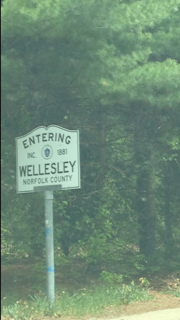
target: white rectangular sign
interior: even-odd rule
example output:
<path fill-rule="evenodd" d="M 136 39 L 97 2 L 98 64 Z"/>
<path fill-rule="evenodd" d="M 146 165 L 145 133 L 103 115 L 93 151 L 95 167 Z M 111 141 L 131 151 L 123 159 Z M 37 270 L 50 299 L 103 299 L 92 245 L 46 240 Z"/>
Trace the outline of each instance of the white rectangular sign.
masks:
<path fill-rule="evenodd" d="M 44 187 L 61 185 L 63 189 L 73 189 L 80 188 L 80 163 L 79 140 L 79 130 L 68 130 L 55 125 L 52 125 L 46 128 L 42 126 L 35 129 L 26 135 L 16 138 L 16 158 L 17 192 L 20 193 L 33 192 L 35 187 L 46 186 Z"/>

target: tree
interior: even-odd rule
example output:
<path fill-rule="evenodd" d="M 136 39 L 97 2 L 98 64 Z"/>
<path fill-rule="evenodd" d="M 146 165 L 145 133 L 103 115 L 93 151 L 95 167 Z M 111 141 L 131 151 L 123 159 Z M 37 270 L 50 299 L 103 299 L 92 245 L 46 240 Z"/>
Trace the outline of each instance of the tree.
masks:
<path fill-rule="evenodd" d="M 160 233 L 163 225 L 159 206 L 163 207 L 164 188 L 158 177 L 159 171 L 165 177 L 163 154 L 167 153 L 167 136 L 171 131 L 171 152 L 173 139 L 178 136 L 178 120 L 180 96 L 178 90 L 180 83 L 179 50 L 179 0 L 150 1 L 114 1 L 110 3 L 106 0 L 85 2 L 80 0 L 74 5 L 74 1 L 22 1 L 5 0 L 2 10 L 2 47 L 3 163 L 3 185 L 9 187 L 4 189 L 3 199 L 14 199 L 3 206 L 3 219 L 7 222 L 6 216 L 15 206 L 18 220 L 13 217 L 7 229 L 13 231 L 13 223 L 17 224 L 25 214 L 26 218 L 24 229 L 36 220 L 36 228 L 41 227 L 41 208 L 37 220 L 35 211 L 31 215 L 34 202 L 39 204 L 40 196 L 23 198 L 15 195 L 15 159 L 14 137 L 19 136 L 40 125 L 56 124 L 71 129 L 80 129 L 81 146 L 82 189 L 65 193 L 58 192 L 55 197 L 56 248 L 59 240 L 65 254 L 84 246 L 87 261 L 103 260 L 105 256 L 117 260 L 122 258 L 126 246 L 139 244 L 141 254 L 152 255 L 157 247 L 156 238 L 164 239 Z M 34 253 L 39 244 L 40 252 L 43 246 L 43 232 L 35 244 L 31 241 L 34 230 L 30 227 L 29 236 L 29 251 Z M 176 209 L 171 205 L 172 210 L 177 212 L 179 205 L 176 197 Z M 16 246 L 20 238 L 14 235 Z M 13 171 L 10 177 L 8 169 Z M 23 231 L 23 243 L 26 241 Z M 172 182 L 175 189 L 175 178 Z"/>

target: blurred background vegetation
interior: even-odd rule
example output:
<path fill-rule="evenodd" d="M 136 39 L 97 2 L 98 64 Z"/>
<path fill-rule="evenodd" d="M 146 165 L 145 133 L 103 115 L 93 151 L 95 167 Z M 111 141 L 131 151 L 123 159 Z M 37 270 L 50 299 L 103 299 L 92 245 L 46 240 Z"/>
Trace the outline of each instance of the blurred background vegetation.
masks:
<path fill-rule="evenodd" d="M 43 268 L 38 263 L 43 262 L 45 268 L 44 211 L 43 194 L 16 194 L 16 164 L 15 137 L 21 136 L 39 126 L 57 125 L 69 129 L 78 129 L 80 133 L 81 173 L 81 189 L 77 190 L 54 192 L 54 229 L 55 263 L 57 269 L 74 265 L 75 261 L 81 264 L 80 277 L 84 277 L 89 273 L 111 277 L 111 273 L 127 279 L 140 274 L 178 270 L 180 263 L 180 62 L 180 0 L 166 0 L 140 1 L 134 0 L 114 1 L 100 0 L 56 0 L 52 1 L 48 0 L 4 0 L 2 8 L 2 49 L 1 53 L 2 65 L 2 138 L 2 264 L 30 261 L 36 262 L 36 268 Z"/>

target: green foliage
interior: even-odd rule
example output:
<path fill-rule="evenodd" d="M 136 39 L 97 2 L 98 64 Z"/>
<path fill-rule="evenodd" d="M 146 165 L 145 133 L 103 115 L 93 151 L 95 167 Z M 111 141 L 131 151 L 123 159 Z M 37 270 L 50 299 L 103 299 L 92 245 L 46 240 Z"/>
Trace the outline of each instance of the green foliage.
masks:
<path fill-rule="evenodd" d="M 177 291 L 173 294 L 174 296 L 179 298 L 180 296 L 180 290 L 178 291 Z"/>
<path fill-rule="evenodd" d="M 179 199 L 180 159 L 179 137 L 180 101 L 180 58 L 180 21 L 179 0 L 127 1 L 87 1 L 57 0 L 21 1 L 5 0 L 2 9 L 2 196 L 2 251 L 4 261 L 29 257 L 44 259 L 44 203 L 42 194 L 16 195 L 14 137 L 20 136 L 41 125 L 55 124 L 70 129 L 80 129 L 82 189 L 54 193 L 54 226 L 55 262 L 57 266 L 65 266 L 73 256 L 79 257 L 86 263 L 99 266 L 105 281 L 117 281 L 145 271 L 155 272 L 161 267 L 166 256 L 167 266 L 170 258 L 178 261 L 180 237 Z M 36 266 L 40 276 L 42 266 Z"/>
<path fill-rule="evenodd" d="M 9 315 L 17 320 L 21 319 L 24 320 L 29 318 L 35 315 L 54 316 L 81 316 L 89 314 L 99 314 L 105 310 L 105 308 L 112 306 L 117 307 L 121 306 L 123 304 L 128 304 L 133 301 L 142 300 L 148 300 L 152 299 L 147 290 L 137 286 L 133 282 L 129 285 L 115 286 L 116 287 L 106 286 L 101 286 L 94 288 L 83 288 L 76 292 L 69 294 L 68 292 L 62 291 L 56 296 L 56 301 L 53 306 L 41 295 L 30 296 L 28 300 L 21 300 L 17 301 L 15 305 L 7 305 L 4 298 L 2 301 L 2 315 Z"/>
<path fill-rule="evenodd" d="M 110 285 L 111 286 L 115 284 L 113 283 L 118 284 L 119 284 L 123 282 L 123 275 L 118 275 L 114 273 L 115 274 L 109 273 L 111 272 L 102 271 L 101 276 L 102 281 L 107 285 Z"/>

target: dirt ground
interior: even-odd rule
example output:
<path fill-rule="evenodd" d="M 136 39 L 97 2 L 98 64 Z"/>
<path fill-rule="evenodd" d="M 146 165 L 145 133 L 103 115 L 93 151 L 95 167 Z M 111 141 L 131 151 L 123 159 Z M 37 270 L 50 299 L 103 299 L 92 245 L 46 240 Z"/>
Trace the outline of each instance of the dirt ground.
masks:
<path fill-rule="evenodd" d="M 155 299 L 148 301 L 141 301 L 133 302 L 128 305 L 124 305 L 117 309 L 109 307 L 103 312 L 100 316 L 92 317 L 92 315 L 88 315 L 84 317 L 81 317 L 81 320 L 90 320 L 101 318 L 110 319 L 119 317 L 146 313 L 147 312 L 167 309 L 180 308 L 180 298 L 174 297 L 173 295 L 169 294 L 162 293 L 162 291 L 171 290 L 174 294 L 179 288 L 180 283 L 179 278 L 179 274 L 171 274 L 165 277 L 157 275 L 150 279 L 150 285 L 152 289 L 150 293 Z M 12 266 L 2 266 L 1 271 L 1 275 L 4 282 L 9 282 L 9 285 L 12 284 L 12 281 L 16 273 L 16 280 L 17 278 L 16 270 L 18 269 L 21 272 L 17 275 L 22 278 L 25 270 L 26 275 L 28 267 L 24 269 L 21 265 L 18 268 L 16 264 L 15 268 Z M 35 318 L 31 318 L 31 320 L 48 320 L 52 319 L 63 320 L 73 320 L 78 318 L 67 317 L 69 318 L 59 317 L 48 317 L 43 316 Z M 8 317 L 2 317 L 1 320 L 12 320 L 12 318 Z M 21 290 L 23 290 L 23 285 L 19 283 L 18 285 L 21 286 Z M 18 284 L 13 283 L 14 286 Z"/>

